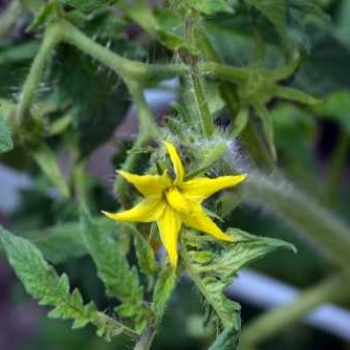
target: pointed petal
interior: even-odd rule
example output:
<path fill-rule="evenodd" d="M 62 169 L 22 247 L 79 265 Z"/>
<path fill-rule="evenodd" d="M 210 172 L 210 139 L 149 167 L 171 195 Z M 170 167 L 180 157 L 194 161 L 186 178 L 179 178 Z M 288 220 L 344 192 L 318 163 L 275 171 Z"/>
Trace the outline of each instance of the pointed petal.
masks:
<path fill-rule="evenodd" d="M 179 215 L 169 206 L 167 206 L 164 211 L 163 215 L 157 220 L 157 223 L 159 230 L 161 240 L 167 252 L 170 262 L 172 266 L 176 267 L 178 258 L 178 254 L 177 247 L 178 238 L 181 227 L 181 219 Z"/>
<path fill-rule="evenodd" d="M 102 212 L 104 215 L 117 221 L 138 222 L 147 222 L 156 221 L 163 213 L 165 206 L 165 201 L 158 199 L 151 198 L 142 201 L 132 208 L 128 210 L 116 213 L 111 213 L 103 211 Z"/>
<path fill-rule="evenodd" d="M 217 192 L 225 188 L 234 186 L 240 183 L 245 180 L 246 176 L 244 173 L 243 175 L 231 176 L 223 176 L 212 179 L 203 177 L 199 177 L 185 182 L 180 185 L 179 186 L 180 191 L 186 198 L 194 200 L 202 201 Z"/>
<path fill-rule="evenodd" d="M 179 191 L 176 187 L 170 187 L 165 193 L 166 198 L 170 206 L 177 212 L 185 214 L 190 215 L 192 211 L 192 201 L 187 200 Z"/>
<path fill-rule="evenodd" d="M 174 167 L 176 178 L 174 182 L 176 184 L 181 183 L 183 180 L 184 174 L 184 170 L 181 159 L 175 147 L 172 143 L 164 141 L 164 145 L 166 146 L 168 152 Z"/>
<path fill-rule="evenodd" d="M 229 235 L 225 234 L 206 214 L 203 210 L 200 214 L 189 216 L 191 215 L 182 215 L 181 218 L 184 224 L 189 227 L 208 234 L 212 236 L 217 239 L 225 241 L 232 242 L 233 238 Z"/>
<path fill-rule="evenodd" d="M 148 197 L 161 197 L 164 191 L 167 187 L 171 185 L 171 182 L 169 177 L 166 172 L 162 175 L 137 175 L 126 172 L 121 170 L 117 172 L 123 177 L 137 189 L 143 196 Z"/>

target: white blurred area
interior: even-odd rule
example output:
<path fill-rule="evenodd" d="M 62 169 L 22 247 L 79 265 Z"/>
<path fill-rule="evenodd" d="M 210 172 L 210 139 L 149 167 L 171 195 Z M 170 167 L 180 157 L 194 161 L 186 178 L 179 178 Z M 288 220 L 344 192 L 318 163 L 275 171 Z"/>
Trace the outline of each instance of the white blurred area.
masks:
<path fill-rule="evenodd" d="M 297 289 L 280 281 L 253 271 L 248 269 L 242 269 L 234 283 L 228 287 L 228 293 L 233 299 L 254 305 L 263 309 L 277 307 L 287 304 L 296 300 L 301 292 Z M 302 321 L 306 324 L 350 341 L 350 312 L 343 309 L 332 304 L 324 304 L 306 316 Z M 5 166 L 0 164 L 0 212 L 4 214 L 10 213 L 18 204 L 19 200 L 19 190 L 30 188 L 32 181 L 30 177 L 24 173 L 17 172 Z M 88 167 L 89 172 L 101 178 L 106 185 L 111 188 L 112 184 L 111 177 L 114 172 L 110 160 L 112 155 L 116 148 L 110 144 L 106 144 L 100 148 L 92 155 Z M 163 85 L 159 88 L 146 91 L 146 98 L 152 110 L 156 113 L 167 108 L 170 102 L 176 99 L 176 80 L 171 80 Z M 131 107 L 125 122 L 120 126 L 116 132 L 116 136 L 123 138 L 132 138 L 137 132 L 137 121 L 135 108 Z M 64 160 L 61 164 L 69 164 Z"/>

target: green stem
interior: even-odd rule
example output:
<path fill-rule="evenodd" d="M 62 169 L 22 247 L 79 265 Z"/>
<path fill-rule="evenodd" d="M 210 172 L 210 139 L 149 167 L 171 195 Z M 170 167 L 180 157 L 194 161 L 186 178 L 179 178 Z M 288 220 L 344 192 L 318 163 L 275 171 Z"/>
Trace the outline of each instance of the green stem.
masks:
<path fill-rule="evenodd" d="M 243 188 L 244 194 L 244 198 L 248 200 L 257 201 L 263 205 L 268 207 L 278 215 L 284 218 L 293 226 L 307 237 L 311 238 L 325 254 L 330 261 L 342 269 L 349 272 L 350 231 L 344 223 L 335 217 L 328 211 L 308 196 L 298 191 L 290 184 L 285 180 L 266 177 L 262 174 L 257 174 L 251 173 Z"/>
<path fill-rule="evenodd" d="M 3 13 L 0 18 L 0 38 L 3 38 L 13 27 L 20 16 L 22 12 L 22 6 L 19 0 L 12 0 L 12 1 L 8 6 Z"/>
<path fill-rule="evenodd" d="M 208 137 L 212 135 L 214 131 L 214 125 L 206 98 L 203 84 L 201 76 L 199 69 L 198 61 L 199 57 L 189 54 L 184 56 L 186 62 L 188 61 L 190 69 L 189 79 L 190 85 L 190 91 L 194 91 L 194 100 L 197 108 L 199 119 L 200 117 L 202 132 L 203 134 Z M 194 48 L 198 46 L 196 36 L 198 25 L 199 18 L 197 13 L 193 13 L 187 18 L 185 23 L 186 31 L 186 35 L 188 40 Z"/>
<path fill-rule="evenodd" d="M 61 32 L 59 26 L 54 24 L 47 28 L 44 34 L 43 40 L 39 50 L 33 62 L 23 87 L 19 100 L 16 113 L 16 119 L 19 124 L 24 117 L 29 108 L 36 93 L 44 71 L 47 62 L 53 49 L 59 42 L 61 38 Z"/>
<path fill-rule="evenodd" d="M 265 168 L 269 169 L 273 167 L 273 160 L 268 152 L 266 152 L 266 148 L 263 142 L 255 128 L 251 119 L 249 118 L 245 128 L 242 133 L 242 137 L 244 144 L 256 165 L 260 168 Z M 235 123 L 237 115 L 242 107 L 235 92 L 235 87 L 226 81 L 226 79 L 222 76 L 223 80 L 220 84 L 220 93 L 233 120 Z M 208 59 L 214 61 L 214 64 L 219 65 L 220 59 L 209 39 L 203 32 L 198 33 L 198 42 L 202 51 Z M 213 69 L 213 63 L 210 63 L 212 69 L 218 74 L 229 73 L 234 82 L 244 82 L 249 78 L 246 70 L 242 68 L 238 68 L 230 67 L 230 69 L 226 69 L 226 67 L 218 69 L 215 65 Z M 203 73 L 203 65 L 201 69 Z"/>
<path fill-rule="evenodd" d="M 158 139 L 160 136 L 159 128 L 155 122 L 153 115 L 145 99 L 143 91 L 139 83 L 131 80 L 126 81 L 130 93 L 136 106 L 139 123 L 139 133 L 131 150 L 126 160 L 123 165 L 123 170 L 130 172 L 133 170 L 138 159 L 137 151 L 147 143 L 150 139 Z M 117 194 L 118 192 L 119 199 L 124 207 L 131 205 L 129 191 L 127 191 L 127 186 L 126 181 L 119 176 L 116 181 L 114 187 Z"/>
<path fill-rule="evenodd" d="M 113 52 L 92 40 L 72 24 L 65 20 L 61 19 L 59 23 L 62 31 L 63 40 L 73 45 L 101 62 L 113 70 L 124 79 L 134 80 L 144 82 L 154 79 L 163 79 L 172 78 L 174 75 L 188 73 L 188 69 L 185 65 L 162 64 L 155 64 L 151 65 L 140 62 L 127 59 Z"/>
<path fill-rule="evenodd" d="M 152 326 L 150 327 L 149 327 L 145 330 L 136 344 L 134 348 L 134 350 L 148 350 L 150 349 L 155 336 L 157 332 L 156 328 Z"/>
<path fill-rule="evenodd" d="M 346 130 L 342 130 L 337 142 L 336 146 L 331 157 L 329 168 L 329 172 L 327 180 L 325 186 L 324 199 L 326 204 L 331 205 L 336 197 L 343 170 L 347 160 L 350 143 L 350 138 Z"/>
<path fill-rule="evenodd" d="M 340 302 L 347 299 L 350 289 L 350 283 L 341 275 L 337 275 L 326 279 L 315 286 L 307 290 L 295 301 L 283 307 L 277 308 L 267 312 L 250 323 L 244 329 L 240 340 L 242 349 L 249 349 L 272 337 L 296 322 L 305 315 L 320 305 L 327 302 Z"/>

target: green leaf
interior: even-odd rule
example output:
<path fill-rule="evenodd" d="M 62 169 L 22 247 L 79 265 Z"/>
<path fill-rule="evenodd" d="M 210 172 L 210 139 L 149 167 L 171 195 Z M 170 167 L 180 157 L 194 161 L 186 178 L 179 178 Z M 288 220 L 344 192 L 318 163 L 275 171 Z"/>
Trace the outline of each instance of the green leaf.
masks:
<path fill-rule="evenodd" d="M 46 6 L 42 7 L 37 15 L 27 29 L 27 31 L 33 31 L 44 25 L 45 25 L 49 24 L 52 20 L 58 16 L 58 12 L 59 8 L 58 3 L 57 1 L 50 1 Z"/>
<path fill-rule="evenodd" d="M 149 279 L 149 287 L 151 287 L 153 280 L 154 275 L 158 270 L 158 266 L 156 262 L 155 256 L 151 246 L 150 245 L 137 229 L 132 226 L 129 230 L 132 232 L 134 243 L 136 254 L 138 261 L 140 269 Z"/>
<path fill-rule="evenodd" d="M 117 3 L 120 0 L 60 0 L 63 4 L 71 6 L 83 12 L 91 12 L 107 6 L 110 5 Z"/>
<path fill-rule="evenodd" d="M 348 90 L 340 90 L 329 95 L 323 99 L 323 103 L 319 105 L 313 109 L 320 117 L 324 117 L 328 119 L 333 119 L 340 123 L 345 130 L 350 134 L 350 94 Z"/>
<path fill-rule="evenodd" d="M 69 189 L 66 181 L 63 174 L 60 169 L 55 156 L 53 152 L 46 143 L 42 142 L 32 147 L 32 153 L 35 160 L 41 169 L 54 185 L 57 186 L 60 191 L 64 197 L 69 197 Z"/>
<path fill-rule="evenodd" d="M 40 44 L 36 41 L 30 41 L 26 42 L 20 43 L 19 44 L 2 47 L 0 50 L 0 65 L 7 64 L 29 60 L 33 59 L 39 48 Z"/>
<path fill-rule="evenodd" d="M 22 4 L 30 11 L 34 13 L 39 13 L 43 7 L 46 7 L 46 1 L 44 0 L 21 0 Z"/>
<path fill-rule="evenodd" d="M 187 6 L 207 15 L 212 15 L 216 13 L 223 12 L 231 13 L 233 12 L 232 8 L 228 5 L 227 0 L 187 0 L 186 3 Z"/>
<path fill-rule="evenodd" d="M 307 57 L 303 64 L 300 68 L 296 76 L 295 85 L 302 90 L 314 95 L 320 96 L 334 92 L 337 90 L 348 88 L 350 84 L 350 70 L 344 69 L 350 60 L 350 50 L 341 42 L 328 32 L 326 33 L 319 33 L 313 43 L 313 49 L 311 55 Z"/>
<path fill-rule="evenodd" d="M 153 309 L 158 318 L 162 316 L 167 303 L 175 287 L 176 279 L 176 271 L 173 267 L 169 267 L 161 270 L 161 272 L 154 289 L 153 298 Z"/>
<path fill-rule="evenodd" d="M 93 303 L 84 304 L 82 297 L 76 288 L 71 294 L 68 278 L 65 274 L 59 276 L 54 269 L 44 259 L 41 252 L 31 243 L 27 240 L 16 236 L 8 232 L 0 226 L 0 238 L 10 263 L 15 270 L 19 278 L 22 282 L 28 293 L 38 300 L 40 305 L 49 305 L 54 307 L 49 316 L 53 318 L 72 319 L 74 320 L 73 328 L 78 328 L 82 327 L 89 323 L 94 324 L 98 329 L 98 334 L 107 338 L 120 333 L 122 330 L 120 326 L 106 316 L 98 311 Z"/>
<path fill-rule="evenodd" d="M 283 33 L 285 29 L 286 25 L 287 13 L 287 9 L 288 9 L 286 0 L 249 0 L 250 3 L 260 11 L 262 15 L 269 19 L 279 33 Z"/>
<path fill-rule="evenodd" d="M 125 256 L 118 247 L 118 243 L 111 236 L 100 231 L 98 226 L 92 221 L 87 211 L 83 210 L 81 216 L 81 228 L 85 244 L 97 267 L 99 277 L 105 285 L 106 293 L 109 297 L 116 297 L 123 303 L 114 309 L 123 317 L 134 317 L 136 321 L 136 328 L 138 332 L 142 331 L 145 325 L 144 321 L 148 312 L 148 308 L 143 299 L 143 288 L 140 284 L 139 277 L 137 271 L 134 267 L 131 268 Z"/>
<path fill-rule="evenodd" d="M 231 284 L 239 269 L 251 262 L 263 256 L 280 248 L 286 248 L 295 251 L 294 246 L 280 240 L 255 236 L 237 229 L 230 229 L 226 232 L 234 237 L 234 243 L 222 243 L 208 236 L 204 236 L 192 231 L 188 231 L 182 235 L 183 242 L 185 249 L 182 254 L 185 265 L 190 275 L 219 318 L 224 327 L 234 327 L 237 333 L 240 328 L 240 315 L 239 317 L 240 306 L 236 303 L 227 299 L 224 293 L 227 286 Z"/>
<path fill-rule="evenodd" d="M 80 234 L 81 226 L 79 222 L 72 222 L 68 223 L 62 223 L 35 231 L 31 231 L 25 234 L 24 237 L 36 246 L 43 254 L 47 260 L 55 264 L 62 263 L 70 259 L 78 258 L 87 254 L 87 249 Z M 102 232 L 107 235 L 110 235 L 115 232 L 116 227 L 114 222 L 105 218 L 99 218 L 94 220 L 94 221 Z M 0 245 L 0 251 L 2 250 Z"/>
<path fill-rule="evenodd" d="M 126 86 L 120 80 L 116 75 L 107 69 L 100 66 L 73 48 L 66 46 L 62 46 L 58 53 L 59 58 L 56 62 L 60 64 L 53 67 L 52 71 L 53 75 L 53 80 L 57 80 L 56 86 L 58 94 L 58 104 L 65 105 L 72 105 L 70 111 L 73 121 L 73 125 L 77 131 L 79 145 L 83 157 L 88 155 L 99 146 L 107 141 L 113 135 L 118 124 L 122 122 L 130 103 Z"/>
<path fill-rule="evenodd" d="M 5 119 L 0 115 L 0 154 L 3 153 L 10 151 L 13 147 L 12 136 L 11 130 L 8 125 Z"/>
<path fill-rule="evenodd" d="M 234 325 L 223 330 L 210 347 L 209 350 L 233 350 L 237 348 L 239 338 L 235 328 Z"/>

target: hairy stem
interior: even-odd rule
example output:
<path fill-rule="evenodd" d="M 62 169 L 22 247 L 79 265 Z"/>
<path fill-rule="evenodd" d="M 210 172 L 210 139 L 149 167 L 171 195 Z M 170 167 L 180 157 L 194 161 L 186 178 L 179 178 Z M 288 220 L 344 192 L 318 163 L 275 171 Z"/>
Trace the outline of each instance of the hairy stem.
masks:
<path fill-rule="evenodd" d="M 61 38 L 61 33 L 60 29 L 57 25 L 53 25 L 48 27 L 44 34 L 44 35 L 39 51 L 36 56 L 33 62 L 28 75 L 25 81 L 19 100 L 17 107 L 16 114 L 16 119 L 18 123 L 20 123 L 28 110 L 36 93 L 44 71 L 47 62 L 50 56 L 53 49 L 59 42 Z"/>
<path fill-rule="evenodd" d="M 198 61 L 199 57 L 190 54 L 185 57 L 189 64 L 190 70 L 189 78 L 191 89 L 194 93 L 194 98 L 201 123 L 202 132 L 207 137 L 212 135 L 214 131 L 214 126 L 210 111 L 209 106 L 206 99 L 204 88 L 201 76 L 198 67 Z M 186 31 L 186 35 L 188 40 L 194 48 L 198 46 L 196 36 L 197 38 L 198 24 L 198 14 L 194 13 L 187 18 L 185 23 Z"/>
<path fill-rule="evenodd" d="M 249 349 L 279 333 L 297 321 L 309 312 L 325 302 L 339 302 L 345 300 L 350 292 L 350 283 L 341 275 L 337 275 L 326 279 L 306 291 L 295 301 L 285 306 L 271 310 L 254 320 L 246 326 L 241 336 L 241 343 L 242 349 Z"/>
<path fill-rule="evenodd" d="M 350 231 L 344 223 L 335 217 L 328 211 L 308 196 L 298 191 L 290 184 L 285 180 L 273 177 L 269 178 L 261 174 L 250 174 L 244 188 L 244 197 L 249 200 L 257 201 L 263 205 L 268 207 L 278 215 L 286 219 L 290 224 L 307 237 L 311 238 L 325 254 L 328 259 L 343 270 L 349 271 Z"/>
<path fill-rule="evenodd" d="M 166 79 L 178 74 L 183 74 L 189 70 L 185 65 L 159 64 L 155 64 L 151 65 L 125 58 L 113 52 L 92 40 L 72 24 L 64 20 L 60 20 L 60 26 L 62 30 L 63 40 L 73 45 L 82 51 L 98 60 L 117 73 L 124 79 L 134 80 L 144 82 L 154 79 Z"/>
<path fill-rule="evenodd" d="M 251 119 L 249 118 L 247 123 L 242 133 L 242 138 L 248 151 L 256 165 L 260 168 L 273 168 L 273 160 L 268 152 L 266 152 L 266 147 L 256 131 Z M 236 95 L 235 87 L 226 81 L 223 80 L 220 84 L 219 89 L 220 89 L 220 93 L 233 120 L 235 124 L 237 115 L 242 107 Z M 220 59 L 209 39 L 204 32 L 200 32 L 198 35 L 198 42 L 204 54 L 211 60 L 219 65 Z M 235 71 L 235 78 L 239 82 L 244 81 L 249 77 L 239 68 L 233 68 Z M 231 69 L 231 75 L 233 72 Z"/>
<path fill-rule="evenodd" d="M 143 91 L 139 83 L 134 81 L 129 80 L 126 82 L 136 107 L 139 121 L 139 132 L 134 144 L 128 156 L 123 165 L 123 170 L 130 172 L 134 168 L 138 158 L 138 150 L 142 147 L 151 139 L 158 139 L 160 136 L 159 128 L 155 122 L 153 115 L 145 99 Z M 127 191 L 127 185 L 125 180 L 120 177 L 117 177 L 114 188 L 119 197 L 121 204 L 125 207 L 131 205 L 129 191 Z"/>

